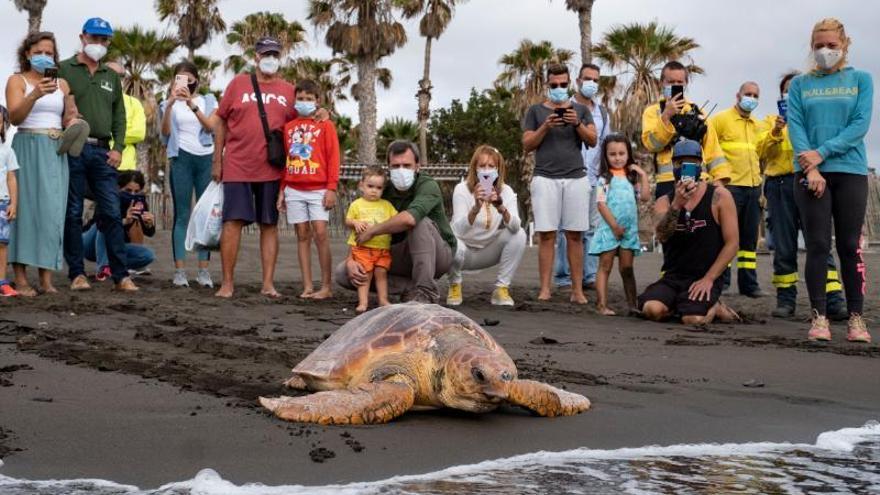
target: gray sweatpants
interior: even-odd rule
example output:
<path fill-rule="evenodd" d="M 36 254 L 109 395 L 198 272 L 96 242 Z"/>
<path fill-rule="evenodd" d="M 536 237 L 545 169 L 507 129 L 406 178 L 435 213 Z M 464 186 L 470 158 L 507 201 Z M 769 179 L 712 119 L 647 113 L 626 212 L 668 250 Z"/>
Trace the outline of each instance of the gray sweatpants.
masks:
<path fill-rule="evenodd" d="M 462 271 L 473 271 L 486 269 L 498 265 L 498 274 L 496 280 L 496 286 L 509 287 L 523 256 L 526 245 L 526 233 L 521 229 L 512 234 L 508 229 L 502 228 L 498 232 L 496 237 L 486 246 L 480 249 L 470 248 L 459 239 L 456 256 L 449 273 L 449 283 L 462 283 Z"/>
<path fill-rule="evenodd" d="M 400 295 L 407 300 L 417 297 L 424 302 L 439 302 L 439 292 L 435 281 L 447 273 L 451 267 L 453 256 L 452 249 L 443 239 L 434 222 L 425 218 L 409 231 L 405 240 L 391 246 L 392 263 L 388 275 L 388 294 Z M 349 279 L 345 260 L 335 268 L 334 279 L 341 287 L 352 290 L 356 289 Z M 373 285 L 371 291 L 376 290 Z"/>

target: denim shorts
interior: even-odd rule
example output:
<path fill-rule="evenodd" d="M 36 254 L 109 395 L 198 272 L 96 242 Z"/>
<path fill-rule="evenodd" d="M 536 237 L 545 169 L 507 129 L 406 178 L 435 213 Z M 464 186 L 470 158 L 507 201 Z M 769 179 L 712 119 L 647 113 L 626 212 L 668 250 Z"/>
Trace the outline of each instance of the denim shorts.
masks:
<path fill-rule="evenodd" d="M 0 200 L 0 244 L 6 245 L 9 243 L 10 227 L 9 222 L 7 219 L 7 209 L 9 205 L 9 200 Z"/>

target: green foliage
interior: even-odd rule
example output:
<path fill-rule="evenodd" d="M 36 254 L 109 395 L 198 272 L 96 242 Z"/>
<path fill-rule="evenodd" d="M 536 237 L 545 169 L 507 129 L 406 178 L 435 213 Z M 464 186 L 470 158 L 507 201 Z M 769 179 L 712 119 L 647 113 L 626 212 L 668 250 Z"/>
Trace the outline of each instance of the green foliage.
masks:
<path fill-rule="evenodd" d="M 377 155 L 380 163 L 385 163 L 387 154 L 387 147 L 394 141 L 398 140 L 417 141 L 419 129 L 416 122 L 399 117 L 394 117 L 386 120 L 378 130 Z"/>
<path fill-rule="evenodd" d="M 468 163 L 474 150 L 481 144 L 488 144 L 498 149 L 510 164 L 519 162 L 522 154 L 520 122 L 511 106 L 511 98 L 498 97 L 498 92 L 489 90 L 481 92 L 472 89 L 468 100 L 464 103 L 457 99 L 453 100 L 448 107 L 439 109 L 433 112 L 429 123 L 430 161 L 438 163 Z M 516 175 L 515 167 L 509 167 L 509 174 Z M 509 182 L 516 183 L 518 177 L 509 177 Z"/>

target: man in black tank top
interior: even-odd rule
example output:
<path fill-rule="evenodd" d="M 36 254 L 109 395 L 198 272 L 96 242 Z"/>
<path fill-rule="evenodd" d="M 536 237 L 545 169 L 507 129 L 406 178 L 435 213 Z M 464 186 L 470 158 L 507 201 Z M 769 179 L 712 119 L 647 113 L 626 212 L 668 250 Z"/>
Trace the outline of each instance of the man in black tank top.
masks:
<path fill-rule="evenodd" d="M 718 302 L 723 286 L 721 275 L 736 254 L 738 247 L 738 227 L 735 204 L 729 190 L 700 181 L 702 156 L 700 143 L 684 139 L 675 145 L 673 151 L 673 169 L 676 181 L 674 191 L 658 199 L 654 207 L 656 238 L 662 243 L 664 255 L 663 275 L 660 280 L 648 286 L 639 299 L 639 306 L 646 318 L 658 321 L 677 314 L 681 316 L 683 323 L 690 325 L 708 324 L 715 318 L 726 320 L 734 317 L 734 313 Z"/>

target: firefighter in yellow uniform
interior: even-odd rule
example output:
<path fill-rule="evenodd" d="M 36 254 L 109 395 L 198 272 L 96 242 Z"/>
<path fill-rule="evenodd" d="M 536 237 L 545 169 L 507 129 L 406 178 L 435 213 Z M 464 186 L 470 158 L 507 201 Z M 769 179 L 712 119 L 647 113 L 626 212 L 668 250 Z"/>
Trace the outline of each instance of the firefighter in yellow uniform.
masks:
<path fill-rule="evenodd" d="M 730 170 L 720 146 L 711 121 L 703 121 L 701 115 L 699 122 L 704 124 L 697 135 L 684 135 L 674 125 L 673 120 L 683 121 L 687 124 L 687 116 L 696 116 L 698 111 L 692 103 L 686 101 L 683 96 L 672 97 L 671 90 L 674 85 L 686 86 L 688 81 L 688 72 L 686 67 L 678 62 L 672 60 L 663 67 L 661 74 L 664 96 L 662 100 L 647 107 L 643 112 L 641 140 L 646 149 L 655 154 L 655 166 L 656 180 L 655 199 L 670 193 L 674 190 L 674 179 L 672 169 L 672 148 L 677 140 L 683 137 L 700 142 L 703 150 L 704 180 L 711 180 L 718 185 L 723 185 L 730 177 Z M 689 133 L 688 124 L 681 128 L 685 133 Z"/>
<path fill-rule="evenodd" d="M 737 285 L 740 294 L 750 297 L 759 297 L 767 295 L 761 291 L 756 274 L 757 262 L 756 250 L 761 216 L 760 204 L 762 177 L 757 149 L 759 136 L 764 134 L 764 122 L 757 119 L 752 114 L 759 101 L 759 86 L 753 82 L 746 82 L 741 85 L 736 97 L 737 101 L 735 105 L 712 116 L 710 120 L 715 128 L 721 148 L 730 166 L 731 180 L 727 187 L 733 196 L 737 211 L 739 231 L 739 249 L 737 255 Z M 726 289 L 731 284 L 730 267 L 724 273 L 724 285 Z"/>
<path fill-rule="evenodd" d="M 792 317 L 795 313 L 797 295 L 798 271 L 798 234 L 801 224 L 798 210 L 794 200 L 794 187 L 804 187 L 795 183 L 793 163 L 794 153 L 789 137 L 784 112 L 786 108 L 788 84 L 798 73 L 792 72 L 784 76 L 780 84 L 780 115 L 770 115 L 766 118 L 764 134 L 759 138 L 758 153 L 761 162 L 765 167 L 764 194 L 767 200 L 767 208 L 770 237 L 773 241 L 773 265 L 774 271 L 772 282 L 777 292 L 776 308 L 772 312 L 773 317 L 784 318 Z M 829 255 L 826 288 L 826 314 L 829 319 L 844 320 L 848 318 L 841 285 L 833 257 Z"/>
<path fill-rule="evenodd" d="M 126 132 L 124 142 L 125 146 L 122 152 L 122 157 L 118 171 L 137 170 L 137 153 L 135 145 L 143 141 L 146 135 L 146 117 L 142 103 L 136 98 L 127 94 L 123 94 L 123 100 L 126 117 Z M 111 62 L 106 64 L 108 68 L 118 73 L 122 79 L 126 74 L 124 67 L 117 63 Z"/>

